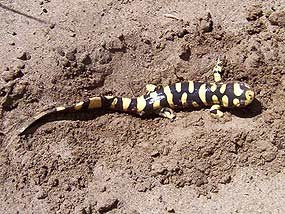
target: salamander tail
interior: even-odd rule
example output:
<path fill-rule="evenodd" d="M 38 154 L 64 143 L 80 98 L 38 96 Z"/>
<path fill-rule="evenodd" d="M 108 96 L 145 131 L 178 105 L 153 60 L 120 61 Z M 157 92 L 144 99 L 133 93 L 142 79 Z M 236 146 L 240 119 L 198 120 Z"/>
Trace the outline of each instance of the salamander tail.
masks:
<path fill-rule="evenodd" d="M 90 98 L 85 101 L 79 102 L 69 106 L 62 106 L 50 108 L 34 116 L 29 120 L 25 123 L 23 125 L 19 130 L 18 133 L 18 135 L 22 135 L 23 134 L 33 125 L 41 119 L 57 112 L 73 112 L 86 109 L 99 109 L 103 107 L 103 102 L 105 98 L 103 97 L 92 97 L 94 98 Z"/>

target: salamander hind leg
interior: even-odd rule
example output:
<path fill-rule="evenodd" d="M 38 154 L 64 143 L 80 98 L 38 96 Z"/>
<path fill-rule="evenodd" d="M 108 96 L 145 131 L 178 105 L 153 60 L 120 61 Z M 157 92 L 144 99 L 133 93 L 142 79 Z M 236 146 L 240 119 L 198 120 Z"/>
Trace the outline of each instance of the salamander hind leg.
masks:
<path fill-rule="evenodd" d="M 171 120 L 172 121 L 175 119 L 176 115 L 175 115 L 173 110 L 171 108 L 163 107 L 165 108 L 160 108 L 162 109 L 158 110 L 158 114 L 159 116 L 167 118 Z"/>
<path fill-rule="evenodd" d="M 222 71 L 222 67 L 221 64 L 222 66 L 222 61 L 218 58 L 217 62 L 214 68 L 213 69 L 214 80 L 215 82 L 219 82 L 222 81 L 221 75 Z"/>
<path fill-rule="evenodd" d="M 150 93 L 155 91 L 157 88 L 157 86 L 153 84 L 147 84 L 146 87 L 147 93 L 150 94 Z"/>
<path fill-rule="evenodd" d="M 210 113 L 212 117 L 218 119 L 216 118 L 220 118 L 224 116 L 224 114 L 221 110 L 220 111 L 221 107 L 220 105 L 213 105 L 210 109 Z"/>

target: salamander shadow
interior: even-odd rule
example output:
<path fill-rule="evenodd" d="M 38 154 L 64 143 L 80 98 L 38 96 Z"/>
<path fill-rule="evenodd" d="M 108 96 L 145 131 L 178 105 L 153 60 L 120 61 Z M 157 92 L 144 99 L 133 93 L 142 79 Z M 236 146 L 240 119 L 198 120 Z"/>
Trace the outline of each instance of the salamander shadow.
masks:
<path fill-rule="evenodd" d="M 244 108 L 236 108 L 228 110 L 230 112 L 234 115 L 238 117 L 245 118 L 249 118 L 254 117 L 262 113 L 262 106 L 261 102 L 256 99 L 254 99 L 252 103 Z"/>

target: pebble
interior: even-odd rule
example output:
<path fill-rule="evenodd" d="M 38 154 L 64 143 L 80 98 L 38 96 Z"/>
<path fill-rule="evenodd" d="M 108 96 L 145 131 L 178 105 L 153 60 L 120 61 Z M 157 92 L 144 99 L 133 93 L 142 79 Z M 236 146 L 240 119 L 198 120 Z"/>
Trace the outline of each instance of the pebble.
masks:
<path fill-rule="evenodd" d="M 14 66 L 12 67 L 16 70 L 20 70 L 25 68 L 25 64 L 22 62 L 16 62 Z"/>
<path fill-rule="evenodd" d="M 249 21 L 254 21 L 256 20 L 263 15 L 263 12 L 260 5 L 255 5 L 253 6 L 248 9 L 246 19 Z"/>
<path fill-rule="evenodd" d="M 271 14 L 268 19 L 269 19 L 270 23 L 273 25 L 277 25 L 283 27 L 285 27 L 285 10 L 281 11 L 276 11 Z"/>
<path fill-rule="evenodd" d="M 230 183 L 231 179 L 232 179 L 230 175 L 228 175 L 224 176 L 224 177 L 220 179 L 220 183 L 225 184 Z"/>
<path fill-rule="evenodd" d="M 3 71 L 2 74 L 2 79 L 7 82 L 11 81 L 17 78 L 22 76 L 23 75 L 21 71 L 17 69 L 18 70 L 10 69 L 9 70 Z"/>
<path fill-rule="evenodd" d="M 98 212 L 101 213 L 106 213 L 112 210 L 117 208 L 119 201 L 117 198 L 108 198 L 107 200 L 103 200 L 99 202 L 98 202 L 97 206 L 98 208 Z"/>
<path fill-rule="evenodd" d="M 180 30 L 177 34 L 177 36 L 180 38 L 182 38 L 186 35 L 190 33 L 185 29 Z"/>
<path fill-rule="evenodd" d="M 174 208 L 168 207 L 166 209 L 168 213 L 175 213 L 175 212 Z"/>
<path fill-rule="evenodd" d="M 116 38 L 106 44 L 106 49 L 107 49 L 112 52 L 123 51 L 125 49 L 125 45 L 123 43 L 119 38 Z"/>
<path fill-rule="evenodd" d="M 186 44 L 182 44 L 179 49 L 178 52 L 179 57 L 183 60 L 188 61 L 190 57 L 191 53 L 191 50 L 188 44 L 184 43 Z"/>
<path fill-rule="evenodd" d="M 15 44 L 15 42 L 13 41 L 9 41 L 8 44 L 12 46 L 16 45 Z"/>
<path fill-rule="evenodd" d="M 48 195 L 45 191 L 41 189 L 41 191 L 40 189 L 36 195 L 37 199 L 45 199 Z"/>
<path fill-rule="evenodd" d="M 271 143 L 267 140 L 261 140 L 256 142 L 256 150 L 261 153 L 261 155 L 264 159 L 266 162 L 270 162 L 274 160 L 276 158 L 278 151 L 278 149 Z"/>
<path fill-rule="evenodd" d="M 65 56 L 65 53 L 61 47 L 58 47 L 55 49 L 60 56 Z"/>
<path fill-rule="evenodd" d="M 252 68 L 257 67 L 262 63 L 263 59 L 262 60 L 262 55 L 256 52 L 254 52 L 248 56 L 245 61 L 244 64 L 246 68 L 247 69 L 248 69 Z"/>
<path fill-rule="evenodd" d="M 76 59 L 76 55 L 75 57 L 76 50 L 70 50 L 72 51 L 68 51 L 65 56 L 66 56 L 66 58 L 70 61 L 75 61 Z"/>
<path fill-rule="evenodd" d="M 203 33 L 211 32 L 213 29 L 213 23 L 212 18 L 210 13 L 207 13 L 206 17 L 204 18 L 200 18 L 200 29 L 202 32 Z"/>
<path fill-rule="evenodd" d="M 104 49 L 98 49 L 96 52 L 96 60 L 101 64 L 105 64 L 109 63 L 112 59 L 112 57 L 109 51 L 108 51 Z"/>
<path fill-rule="evenodd" d="M 91 57 L 90 57 L 88 53 L 83 53 L 79 58 L 79 62 L 85 65 L 88 65 L 92 63 Z"/>
<path fill-rule="evenodd" d="M 150 154 L 152 158 L 153 157 L 158 157 L 160 154 L 161 153 L 157 150 L 154 151 L 150 153 L 152 154 Z"/>
<path fill-rule="evenodd" d="M 31 55 L 27 52 L 22 50 L 19 50 L 16 56 L 18 59 L 26 61 L 26 60 L 30 60 L 31 59 Z"/>

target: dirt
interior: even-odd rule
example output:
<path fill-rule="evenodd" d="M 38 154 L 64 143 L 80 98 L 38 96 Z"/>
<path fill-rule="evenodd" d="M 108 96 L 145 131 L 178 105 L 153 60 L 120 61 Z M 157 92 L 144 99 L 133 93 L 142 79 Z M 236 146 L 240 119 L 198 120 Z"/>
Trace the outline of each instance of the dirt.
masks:
<path fill-rule="evenodd" d="M 216 1 L 148 1 L 144 0 L 72 1 L 47 0 L 41 1 L 8 1 L 0 2 L 0 39 L 1 43 L 0 80 L 0 115 L 1 119 L 0 138 L 1 148 L 0 153 L 1 213 L 198 213 L 284 213 L 285 145 L 285 1 Z M 256 94 L 256 101 L 246 109 L 226 111 L 224 119 L 210 118 L 209 109 L 177 112 L 177 118 L 173 123 L 161 117 L 142 118 L 122 113 L 101 111 L 84 112 L 50 118 L 35 126 L 29 135 L 22 137 L 16 135 L 21 125 L 35 114 L 51 106 L 74 103 L 96 95 L 138 96 L 146 92 L 145 87 L 147 83 L 163 85 L 184 80 L 213 81 L 212 69 L 218 58 L 223 59 L 224 81 L 243 81 L 252 86 Z"/>

